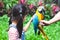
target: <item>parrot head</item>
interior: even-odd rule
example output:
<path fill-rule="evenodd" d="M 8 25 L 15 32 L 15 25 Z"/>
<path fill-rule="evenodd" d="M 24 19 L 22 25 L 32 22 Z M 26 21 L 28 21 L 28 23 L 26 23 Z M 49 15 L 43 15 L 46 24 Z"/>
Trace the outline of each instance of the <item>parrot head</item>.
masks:
<path fill-rule="evenodd" d="M 44 19 L 44 10 L 45 10 L 43 6 L 41 6 L 39 7 L 38 8 L 36 11 L 36 15 L 38 16 L 38 19 L 39 21 Z"/>

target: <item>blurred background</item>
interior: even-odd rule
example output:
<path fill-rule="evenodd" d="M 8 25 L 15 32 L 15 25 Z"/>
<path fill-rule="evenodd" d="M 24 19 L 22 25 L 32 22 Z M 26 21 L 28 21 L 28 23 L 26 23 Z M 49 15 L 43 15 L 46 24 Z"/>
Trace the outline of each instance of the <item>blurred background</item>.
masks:
<path fill-rule="evenodd" d="M 1 16 L 0 17 L 0 40 L 8 40 L 8 32 L 7 34 L 8 31 L 7 30 L 9 26 L 8 20 L 9 22 L 9 17 L 7 16 L 7 12 L 8 10 L 10 13 L 9 9 L 10 9 L 19 2 L 17 1 L 19 0 L 4 0 L 0 0 L 0 3 L 2 1 L 3 5 L 3 10 L 5 10 L 3 15 Z M 60 40 L 60 21 L 57 22 L 52 24 L 48 26 L 44 26 L 43 29 L 46 33 L 47 37 L 48 35 L 49 40 Z M 25 34 L 25 39 L 28 40 L 45 40 L 45 39 L 42 34 L 38 35 L 35 35 L 34 33 L 33 24 L 32 22 L 28 30 Z M 60 6 L 59 2 L 60 4 L 60 0 L 42 0 L 44 3 L 44 5 L 46 5 L 48 9 L 49 10 L 46 10 L 44 17 L 45 15 L 45 19 L 43 20 L 47 20 L 51 19 L 51 3 L 55 3 L 59 6 Z M 28 5 L 33 4 L 38 8 L 37 5 L 38 7 L 38 3 L 40 0 L 28 0 L 27 3 Z M 25 26 L 28 21 L 29 21 L 33 14 L 32 13 L 28 13 L 28 14 L 25 21 L 24 20 L 24 24 Z M 1 5 L 0 4 L 0 6 L 1 6 Z M 7 11 L 6 11 L 6 10 L 7 10 Z"/>

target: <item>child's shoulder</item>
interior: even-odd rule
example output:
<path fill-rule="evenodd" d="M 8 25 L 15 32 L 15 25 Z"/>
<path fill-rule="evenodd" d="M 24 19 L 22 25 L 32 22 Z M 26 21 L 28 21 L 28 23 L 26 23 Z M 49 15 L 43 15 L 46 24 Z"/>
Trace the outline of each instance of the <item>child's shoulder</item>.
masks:
<path fill-rule="evenodd" d="M 11 27 L 16 28 L 16 25 L 13 23 L 9 25 L 10 29 Z"/>
<path fill-rule="evenodd" d="M 13 32 L 17 32 L 17 29 L 15 24 L 10 24 L 10 26 L 8 27 L 10 27 L 9 31 Z"/>

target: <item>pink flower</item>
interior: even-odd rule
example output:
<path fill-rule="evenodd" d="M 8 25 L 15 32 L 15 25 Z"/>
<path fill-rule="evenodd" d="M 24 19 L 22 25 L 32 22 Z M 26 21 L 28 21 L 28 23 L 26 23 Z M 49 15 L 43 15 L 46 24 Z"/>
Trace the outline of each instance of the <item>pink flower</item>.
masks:
<path fill-rule="evenodd" d="M 30 4 L 29 7 L 31 9 L 35 6 L 32 4 Z"/>

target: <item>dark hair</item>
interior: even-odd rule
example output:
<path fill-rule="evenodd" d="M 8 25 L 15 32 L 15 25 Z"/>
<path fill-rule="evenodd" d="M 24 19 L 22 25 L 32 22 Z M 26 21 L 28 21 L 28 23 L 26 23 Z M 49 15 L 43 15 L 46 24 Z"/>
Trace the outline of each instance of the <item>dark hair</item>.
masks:
<path fill-rule="evenodd" d="M 23 28 L 23 19 L 26 14 L 26 7 L 25 6 L 21 4 L 19 4 L 15 5 L 12 9 L 10 19 L 10 23 L 11 25 L 11 21 L 17 20 L 18 21 L 17 25 L 17 29 L 19 33 L 19 38 L 21 38 L 21 36 Z"/>

